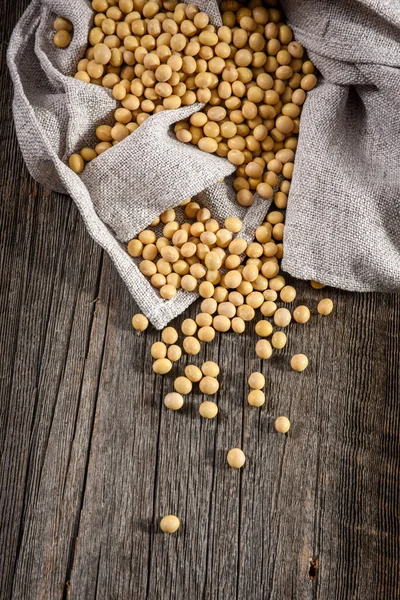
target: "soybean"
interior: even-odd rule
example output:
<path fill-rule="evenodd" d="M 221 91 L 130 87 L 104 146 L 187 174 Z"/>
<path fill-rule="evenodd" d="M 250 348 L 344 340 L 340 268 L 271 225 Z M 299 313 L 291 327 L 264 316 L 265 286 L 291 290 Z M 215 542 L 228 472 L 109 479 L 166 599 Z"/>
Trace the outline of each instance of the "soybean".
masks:
<path fill-rule="evenodd" d="M 173 410 L 179 410 L 183 405 L 184 401 L 182 395 L 176 392 L 170 392 L 172 393 L 167 394 L 164 399 L 164 403 L 167 408 Z"/>
<path fill-rule="evenodd" d="M 248 402 L 251 406 L 258 407 L 262 406 L 265 402 L 265 396 L 264 392 L 258 389 L 256 389 L 251 391 L 248 395 Z"/>
<path fill-rule="evenodd" d="M 331 299 L 327 298 L 325 298 L 318 303 L 317 309 L 318 313 L 325 316 L 330 314 L 332 312 L 333 308 L 333 303 Z"/>
<path fill-rule="evenodd" d="M 274 424 L 276 431 L 280 433 L 285 434 L 289 431 L 291 424 L 288 418 L 284 416 L 280 416 L 282 417 L 278 417 L 275 421 Z"/>
<path fill-rule="evenodd" d="M 143 314 L 139 313 L 140 314 L 135 314 L 132 318 L 132 326 L 138 331 L 142 331 L 146 330 L 149 324 L 148 320 Z"/>
<path fill-rule="evenodd" d="M 248 380 L 248 383 L 251 388 L 257 390 L 261 390 L 265 385 L 265 379 L 261 372 L 253 372 L 250 376 Z"/>
<path fill-rule="evenodd" d="M 79 62 L 75 77 L 86 83 L 95 83 L 111 89 L 114 98 L 123 105 L 114 114 L 117 125 L 111 124 L 112 138 L 96 145 L 95 152 L 99 154 L 128 137 L 152 114 L 193 104 L 197 101 L 207 104 L 204 109 L 175 125 L 175 134 L 180 143 L 195 144 L 202 151 L 227 158 L 238 169 L 235 184 L 237 202 L 246 208 L 253 203 L 255 193 L 264 198 L 271 198 L 278 183 L 277 173 L 284 177 L 284 182 L 291 182 L 299 121 L 306 95 L 317 83 L 313 65 L 307 58 L 301 45 L 294 41 L 291 29 L 281 22 L 282 16 L 278 8 L 269 9 L 274 20 L 269 22 L 268 10 L 263 7 L 241 8 L 222 5 L 222 21 L 227 24 L 217 30 L 209 22 L 209 17 L 192 5 L 146 2 L 137 6 L 130 0 L 108 3 L 104 0 L 93 0 L 92 6 L 96 13 L 85 58 Z M 61 48 L 67 47 L 71 41 L 72 23 L 61 17 L 55 20 L 54 43 Z M 282 185 L 283 196 L 276 196 L 276 206 L 284 209 L 288 190 Z M 240 230 L 240 220 L 235 217 L 226 227 L 236 233 Z M 276 240 L 282 239 L 284 229 L 277 227 L 273 234 Z"/>
<path fill-rule="evenodd" d="M 293 370 L 297 372 L 301 372 L 305 370 L 308 366 L 309 362 L 307 356 L 303 354 L 295 354 L 291 359 L 290 363 Z"/>
<path fill-rule="evenodd" d="M 174 515 L 168 515 L 164 517 L 163 517 L 160 522 L 160 529 L 165 533 L 171 534 L 176 532 L 179 528 L 180 526 L 180 522 L 178 518 Z"/>
<path fill-rule="evenodd" d="M 218 412 L 218 408 L 216 404 L 213 402 L 209 401 L 205 401 L 203 402 L 202 402 L 199 408 L 199 412 L 200 416 L 207 419 L 211 419 L 215 418 Z"/>
<path fill-rule="evenodd" d="M 228 452 L 227 457 L 227 461 L 228 463 L 232 468 L 239 469 L 244 466 L 245 460 L 245 456 L 242 450 L 238 448 L 233 448 Z"/>

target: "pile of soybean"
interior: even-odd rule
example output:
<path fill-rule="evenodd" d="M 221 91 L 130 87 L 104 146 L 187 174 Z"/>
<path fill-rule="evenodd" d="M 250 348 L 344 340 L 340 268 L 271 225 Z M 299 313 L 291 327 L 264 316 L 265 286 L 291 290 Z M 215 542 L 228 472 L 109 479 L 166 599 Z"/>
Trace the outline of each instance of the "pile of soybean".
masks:
<path fill-rule="evenodd" d="M 151 224 L 153 228 L 146 229 L 128 243 L 128 252 L 139 261 L 139 269 L 160 292 L 161 297 L 168 300 L 175 296 L 179 288 L 192 292 L 197 290 L 202 300 L 196 320 L 186 319 L 182 322 L 183 350 L 189 355 L 195 356 L 200 353 L 201 343 L 212 342 L 217 332 L 223 333 L 231 330 L 239 335 L 245 331 L 246 323 L 254 320 L 258 309 L 263 317 L 256 325 L 254 330 L 260 338 L 255 347 L 256 355 L 262 359 L 269 359 L 275 349 L 280 350 L 286 345 L 287 337 L 282 329 L 287 329 L 293 318 L 296 323 L 306 324 L 312 314 L 306 305 L 298 305 L 292 312 L 285 306 L 278 306 L 279 301 L 288 306 L 296 299 L 296 288 L 286 284 L 285 277 L 280 272 L 280 260 L 283 255 L 284 214 L 274 209 L 266 215 L 266 221 L 256 229 L 254 242 L 248 243 L 239 236 L 242 226 L 241 220 L 235 217 L 227 217 L 222 228 L 207 209 L 189 199 L 183 203 L 185 215 L 193 220 L 180 223 L 175 220 L 176 214 L 174 209 L 167 210 Z M 172 362 L 180 359 L 182 352 L 176 344 L 178 333 L 170 326 L 162 332 L 162 341 L 151 350 L 155 361 L 153 368 L 156 373 L 167 374 L 172 368 Z M 290 359 L 293 370 L 300 372 L 307 368 L 309 359 L 303 354 L 296 354 Z M 317 312 L 322 315 L 329 315 L 333 309 L 333 302 L 328 298 L 319 301 Z M 134 328 L 141 332 L 148 327 L 148 320 L 142 314 L 134 316 L 132 322 Z M 157 236 L 154 229 L 160 222 L 164 224 L 162 236 Z M 312 282 L 313 288 L 323 288 L 322 284 Z M 271 321 L 279 330 L 275 331 Z"/>
<path fill-rule="evenodd" d="M 293 32 L 285 23 L 275 0 L 252 0 L 246 5 L 236 0 L 223 0 L 220 6 L 223 25 L 218 27 L 210 23 L 208 15 L 193 4 L 188 5 L 171 0 L 93 0 L 92 5 L 95 12 L 94 25 L 89 34 L 89 45 L 85 57 L 79 62 L 75 77 L 81 81 L 109 88 L 121 105 L 114 113 L 114 124 L 99 125 L 96 130 L 98 144 L 93 148 L 86 147 L 69 158 L 70 167 L 77 173 L 82 172 L 86 163 L 125 139 L 154 113 L 200 103 L 205 107 L 186 120 L 175 124 L 175 135 L 181 142 L 196 144 L 200 150 L 226 158 L 237 167 L 234 185 L 239 203 L 244 206 L 252 205 L 255 192 L 264 198 L 270 198 L 281 180 L 281 191 L 286 195 L 293 170 L 301 110 L 308 91 L 316 85 L 313 63 L 306 58 L 304 48 L 293 39 Z M 65 30 L 59 45 L 69 43 L 70 34 Z"/>
<path fill-rule="evenodd" d="M 254 326 L 259 339 L 255 346 L 256 355 L 265 361 L 285 347 L 291 320 L 305 325 L 312 315 L 308 307 L 301 304 L 291 311 L 288 307 L 296 298 L 296 289 L 287 283 L 280 270 L 280 261 L 283 256 L 284 214 L 288 201 L 302 108 L 307 94 L 317 83 L 313 65 L 285 22 L 275 0 L 251 0 L 246 5 L 236 0 L 224 0 L 220 5 L 223 25 L 219 28 L 211 24 L 208 16 L 193 4 L 188 5 L 171 0 L 93 0 L 94 20 L 85 57 L 79 63 L 75 77 L 83 82 L 107 87 L 121 106 L 114 112 L 114 123 L 97 126 L 98 144 L 93 148 L 86 147 L 69 158 L 70 167 L 80 174 L 85 164 L 133 134 L 144 121 L 159 112 L 200 103 L 204 106 L 187 120 L 176 123 L 174 131 L 179 142 L 196 144 L 200 150 L 226 158 L 237 167 L 234 185 L 239 205 L 250 206 L 256 193 L 263 198 L 273 198 L 272 209 L 255 233 L 255 240 L 250 243 L 240 237 L 243 222 L 232 216 L 221 223 L 206 209 L 190 198 L 179 206 L 185 217 L 178 219 L 176 209 L 168 209 L 127 245 L 128 253 L 138 262 L 140 271 L 167 302 L 181 289 L 202 296 L 200 310 L 195 319 L 184 319 L 181 325 L 183 340 L 180 347 L 178 331 L 167 326 L 151 349 L 154 373 L 166 375 L 184 353 L 194 357 L 198 355 L 202 344 L 212 342 L 217 332 L 241 334 L 260 310 L 261 318 Z M 195 385 L 206 398 L 199 406 L 200 418 L 213 419 L 219 414 L 215 396 L 223 386 L 223 374 L 216 363 L 208 361 L 200 365 L 189 364 L 173 383 L 163 402 L 168 410 L 180 410 Z M 256 371 L 249 376 L 248 404 L 259 409 L 265 402 L 265 379 L 262 373 Z M 66 48 L 71 40 L 72 25 L 61 17 L 54 22 L 54 43 L 60 48 Z M 232 468 L 241 469 L 246 461 L 241 448 L 232 448 L 227 454 L 227 462 Z M 167 533 L 176 532 L 180 525 L 178 517 L 169 514 L 160 521 L 160 528 Z M 308 367 L 308 358 L 303 352 L 291 356 L 291 368 L 300 373 Z M 286 415 L 275 418 L 275 431 L 286 435 L 291 425 Z M 131 323 L 139 333 L 147 329 L 148 321 L 144 315 L 136 314 Z M 317 312 L 328 316 L 333 310 L 332 300 L 325 298 L 318 303 Z M 315 289 L 324 288 L 322 284 L 310 282 Z"/>
<path fill-rule="evenodd" d="M 305 325 L 311 317 L 311 309 L 301 304 L 292 310 L 288 309 L 297 297 L 296 289 L 287 283 L 280 271 L 280 259 L 283 254 L 284 213 L 275 209 L 268 213 L 265 221 L 255 232 L 255 241 L 249 244 L 240 235 L 243 223 L 236 217 L 227 217 L 222 228 L 210 211 L 189 199 L 182 204 L 187 221 L 178 223 L 175 209 L 167 210 L 136 238 L 128 244 L 128 252 L 138 260 L 141 272 L 149 278 L 153 286 L 160 289 L 161 296 L 166 299 L 173 297 L 179 287 L 192 292 L 197 290 L 202 299 L 200 310 L 195 319 L 186 318 L 181 322 L 182 347 L 178 344 L 179 334 L 175 328 L 168 326 L 161 332 L 161 340 L 152 344 L 153 371 L 163 376 L 171 371 L 174 362 L 179 361 L 183 352 L 194 357 L 200 353 L 202 343 L 212 343 L 217 333 L 233 332 L 238 335 L 245 331 L 246 323 L 254 321 L 259 310 L 262 318 L 255 323 L 254 329 L 259 339 L 255 346 L 255 354 L 264 361 L 286 346 L 287 338 L 286 332 L 292 320 Z M 172 389 L 163 400 L 168 410 L 180 410 L 184 404 L 184 397 L 192 392 L 195 385 L 203 396 L 213 398 L 222 387 L 217 378 L 220 374 L 220 368 L 215 362 L 207 361 L 201 365 L 189 364 L 181 375 L 174 380 Z M 247 399 L 250 406 L 259 408 L 265 404 L 265 377 L 260 371 L 249 375 L 248 383 L 250 389 Z M 232 448 L 227 454 L 227 462 L 232 468 L 241 469 L 245 463 L 245 456 L 241 448 Z M 216 401 L 207 399 L 200 404 L 199 413 L 202 418 L 213 419 L 219 414 Z M 290 363 L 292 370 L 301 373 L 309 366 L 308 358 L 303 352 L 291 356 Z M 180 526 L 178 517 L 170 514 L 161 520 L 160 528 L 167 533 L 174 533 Z M 149 321 L 143 314 L 135 314 L 131 323 L 139 333 L 147 329 Z M 278 416 L 274 422 L 277 433 L 286 434 L 291 425 L 287 416 Z M 332 299 L 324 298 L 317 304 L 317 312 L 324 317 L 333 311 Z M 163 223 L 163 236 L 157 236 L 153 229 Z M 322 289 L 325 285 L 312 281 L 312 288 Z"/>

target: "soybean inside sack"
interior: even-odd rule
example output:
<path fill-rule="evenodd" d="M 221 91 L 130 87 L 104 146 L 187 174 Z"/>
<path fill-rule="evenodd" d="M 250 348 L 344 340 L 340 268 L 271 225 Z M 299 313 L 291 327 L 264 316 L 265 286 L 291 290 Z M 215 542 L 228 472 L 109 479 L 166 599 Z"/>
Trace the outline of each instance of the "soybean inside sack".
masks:
<path fill-rule="evenodd" d="M 26 164 L 33 178 L 53 190 L 70 195 L 78 207 L 90 235 L 106 250 L 139 306 L 156 328 L 162 328 L 197 298 L 196 293 L 179 290 L 175 298 L 164 301 L 139 270 L 136 262 L 126 253 L 126 243 L 146 227 L 165 210 L 176 206 L 185 199 L 197 195 L 200 202 L 221 222 L 228 216 L 240 217 L 244 224 L 241 236 L 250 241 L 256 228 L 263 221 L 270 203 L 258 197 L 249 209 L 237 205 L 230 175 L 236 168 L 225 159 L 201 151 L 193 145 L 180 143 L 171 132 L 171 125 L 203 108 L 199 104 L 153 115 L 130 136 L 89 163 L 81 175 L 76 174 L 68 167 L 68 157 L 85 146 L 95 143 L 94 131 L 99 124 L 111 123 L 113 113 L 119 104 L 108 89 L 79 81 L 73 77 L 77 64 L 86 50 L 88 33 L 93 24 L 94 14 L 87 0 L 33 0 L 14 30 L 8 52 L 8 62 L 15 88 L 13 109 L 17 135 Z M 67 49 L 58 49 L 53 42 L 53 22 L 60 15 L 72 21 L 74 29 L 72 42 Z M 214 25 L 222 24 L 216 0 L 204 0 L 196 4 L 208 13 Z"/>
<path fill-rule="evenodd" d="M 299 139 L 285 225 L 283 269 L 299 278 L 316 280 L 332 286 L 355 291 L 400 291 L 400 0 L 282 0 L 282 5 L 297 40 L 305 46 L 311 59 L 321 74 L 317 87 L 309 94 L 302 111 Z"/>

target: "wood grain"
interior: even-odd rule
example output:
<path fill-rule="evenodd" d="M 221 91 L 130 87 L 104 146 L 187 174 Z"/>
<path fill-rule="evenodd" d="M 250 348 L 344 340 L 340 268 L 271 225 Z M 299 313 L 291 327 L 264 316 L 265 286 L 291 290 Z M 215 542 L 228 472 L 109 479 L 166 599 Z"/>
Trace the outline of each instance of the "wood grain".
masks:
<path fill-rule="evenodd" d="M 337 307 L 330 318 L 319 317 L 314 308 L 327 291 L 313 291 L 307 283 L 297 282 L 298 300 L 314 310 L 309 324 L 291 326 L 288 346 L 265 363 L 254 355 L 255 337 L 251 325 L 241 337 L 223 333 L 191 361 L 216 360 L 221 366 L 218 419 L 208 422 L 197 416 L 201 397 L 195 390 L 179 413 L 165 410 L 162 401 L 176 375 L 189 361 L 188 356 L 164 379 L 151 372 L 150 346 L 160 335 L 151 328 L 141 336 L 131 330 L 130 318 L 136 308 L 110 262 L 88 236 L 76 210 L 69 198 L 45 191 L 29 177 L 16 142 L 11 115 L 11 85 L 3 59 L 10 33 L 29 0 L 5 1 L 0 7 L 3 30 L 0 86 L 4 104 L 1 133 L 0 276 L 0 382 L 0 507 L 0 597 L 5 600 L 131 599 L 138 600 L 268 600 L 391 600 L 399 597 L 399 474 L 400 300 L 398 295 L 360 295 L 328 290 Z M 247 378 L 253 370 L 262 370 L 267 380 L 267 402 L 261 410 L 247 406 Z M 159 519 L 166 513 L 177 513 L 183 524 L 177 535 L 165 536 L 159 532 Z M 226 452 L 235 445 L 245 449 L 246 467 L 240 473 L 226 466 Z M 289 370 L 289 356 L 302 350 L 310 356 L 310 368 L 301 375 Z M 272 423 L 279 414 L 289 415 L 293 426 L 288 436 L 276 436 Z M 310 579 L 310 560 L 319 558 L 316 576 Z M 194 317 L 199 306 L 192 306 L 187 313 Z"/>

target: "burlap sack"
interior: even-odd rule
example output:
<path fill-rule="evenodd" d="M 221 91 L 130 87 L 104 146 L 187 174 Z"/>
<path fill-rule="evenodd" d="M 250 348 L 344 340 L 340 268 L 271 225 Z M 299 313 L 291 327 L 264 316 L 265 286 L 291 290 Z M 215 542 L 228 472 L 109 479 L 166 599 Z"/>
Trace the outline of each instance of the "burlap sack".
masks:
<path fill-rule="evenodd" d="M 283 268 L 298 278 L 315 279 L 343 289 L 359 291 L 400 291 L 400 0 L 282 0 L 282 5 L 297 40 L 304 45 L 321 74 L 317 88 L 310 93 L 302 111 L 301 127 L 285 227 Z"/>
<path fill-rule="evenodd" d="M 77 63 L 84 53 L 89 29 L 94 18 L 88 0 L 33 0 L 14 31 L 8 53 L 8 62 L 15 88 L 14 115 L 17 134 L 23 155 L 30 172 L 35 179 L 53 190 L 70 194 L 81 213 L 90 234 L 108 253 L 136 301 L 155 327 L 161 328 L 181 312 L 196 298 L 196 294 L 180 291 L 174 299 L 165 302 L 139 271 L 136 262 L 126 253 L 126 243 L 163 211 L 176 206 L 188 197 L 200 194 L 200 200 L 221 222 L 230 214 L 244 219 L 243 237 L 250 241 L 268 209 L 269 203 L 258 198 L 249 210 L 237 205 L 229 176 L 235 169 L 227 160 L 201 152 L 195 146 L 179 143 L 170 131 L 170 125 L 200 109 L 200 105 L 160 113 L 151 117 L 131 136 L 87 165 L 81 176 L 76 175 L 67 165 L 68 156 L 93 141 L 95 125 L 106 123 L 118 105 L 109 90 L 73 79 Z M 70 19 L 74 26 L 73 41 L 67 49 L 57 49 L 52 41 L 54 19 L 61 15 Z M 217 3 L 213 0 L 205 0 L 202 4 L 216 25 L 221 23 Z M 222 177 L 228 177 L 223 183 L 217 183 Z"/>
<path fill-rule="evenodd" d="M 350 290 L 392 290 L 400 288 L 399 152 L 400 28 L 400 5 L 379 0 L 282 0 L 297 39 L 305 45 L 322 75 L 319 85 L 308 97 L 303 110 L 299 143 L 286 222 L 284 268 L 296 277 L 315 279 Z M 164 210 L 201 192 L 201 201 L 221 220 L 230 214 L 244 218 L 244 237 L 251 240 L 255 228 L 263 219 L 270 203 L 257 199 L 250 209 L 242 209 L 235 201 L 229 175 L 235 170 L 226 160 L 203 153 L 193 146 L 179 143 L 170 132 L 170 125 L 198 110 L 200 105 L 154 115 L 131 136 L 90 163 L 80 177 L 67 167 L 67 156 L 93 141 L 94 125 L 107 122 L 117 105 L 109 90 L 72 79 L 77 62 L 83 55 L 93 14 L 87 0 L 33 0 L 14 31 L 8 51 L 8 61 L 15 89 L 14 112 L 17 134 L 27 166 L 34 178 L 54 190 L 71 195 L 81 213 L 90 234 L 108 253 L 141 309 L 159 329 L 191 303 L 196 295 L 180 291 L 173 300 L 164 301 L 140 273 L 134 261 L 127 255 L 124 244 Z M 59 14 L 68 18 L 74 23 L 73 41 L 68 49 L 58 50 L 52 42 L 52 23 Z M 204 0 L 196 4 L 209 13 L 214 23 L 221 24 L 216 0 Z M 225 176 L 225 183 L 215 183 Z"/>

